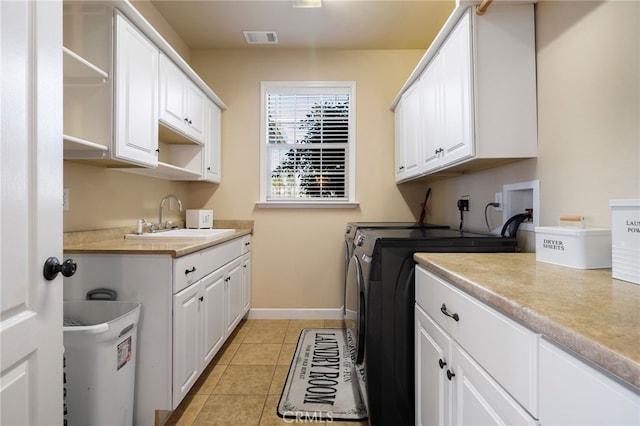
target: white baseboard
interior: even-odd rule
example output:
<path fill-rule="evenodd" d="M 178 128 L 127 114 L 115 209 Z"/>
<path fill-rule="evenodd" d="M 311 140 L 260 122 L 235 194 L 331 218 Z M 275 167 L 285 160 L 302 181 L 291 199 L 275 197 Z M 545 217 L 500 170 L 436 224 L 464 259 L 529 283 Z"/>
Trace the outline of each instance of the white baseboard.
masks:
<path fill-rule="evenodd" d="M 257 308 L 251 308 L 248 314 L 248 319 L 322 319 L 343 320 L 343 307 L 339 308 L 313 308 L 303 309 Z"/>

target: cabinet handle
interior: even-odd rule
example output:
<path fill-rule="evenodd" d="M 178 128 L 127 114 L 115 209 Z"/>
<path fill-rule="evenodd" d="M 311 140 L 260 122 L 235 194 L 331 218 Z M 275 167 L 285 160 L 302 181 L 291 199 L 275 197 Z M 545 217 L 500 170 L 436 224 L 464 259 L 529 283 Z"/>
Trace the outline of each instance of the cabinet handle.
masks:
<path fill-rule="evenodd" d="M 192 273 L 196 271 L 196 267 L 194 266 L 190 269 L 186 269 L 185 271 L 185 275 L 190 274 L 188 273 Z"/>
<path fill-rule="evenodd" d="M 455 378 L 455 374 L 452 371 L 448 369 L 446 375 L 447 373 L 447 378 L 448 378 L 450 382 L 454 376 Z"/>
<path fill-rule="evenodd" d="M 199 297 L 198 301 L 199 300 L 201 302 L 203 302 L 204 298 L 203 296 Z"/>
<path fill-rule="evenodd" d="M 402 169 L 403 171 L 405 167 L 404 166 L 400 166 L 399 168 L 400 172 Z"/>
<path fill-rule="evenodd" d="M 209 171 L 211 171 L 211 167 L 207 167 L 207 171 L 211 172 Z"/>
<path fill-rule="evenodd" d="M 454 319 L 455 321 L 459 321 L 459 316 L 457 313 L 449 314 L 447 310 L 446 304 L 443 303 L 440 309 L 443 314 L 449 317 Z"/>
<path fill-rule="evenodd" d="M 160 149 L 158 147 L 155 151 L 158 153 L 160 153 Z"/>
<path fill-rule="evenodd" d="M 440 358 L 438 362 L 441 369 L 443 369 L 447 364 L 446 362 L 441 359 Z"/>

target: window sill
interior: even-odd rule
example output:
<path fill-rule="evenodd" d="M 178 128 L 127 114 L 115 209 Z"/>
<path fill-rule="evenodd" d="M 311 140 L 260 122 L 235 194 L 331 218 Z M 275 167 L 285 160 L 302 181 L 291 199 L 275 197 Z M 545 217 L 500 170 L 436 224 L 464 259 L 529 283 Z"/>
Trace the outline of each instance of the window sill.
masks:
<path fill-rule="evenodd" d="M 289 202 L 285 201 L 281 202 L 274 202 L 276 201 L 268 202 L 259 201 L 255 203 L 256 207 L 263 208 L 270 208 L 291 209 L 306 208 L 329 209 L 347 209 L 359 207 L 359 202 L 354 202 L 339 201 L 331 202 Z"/>

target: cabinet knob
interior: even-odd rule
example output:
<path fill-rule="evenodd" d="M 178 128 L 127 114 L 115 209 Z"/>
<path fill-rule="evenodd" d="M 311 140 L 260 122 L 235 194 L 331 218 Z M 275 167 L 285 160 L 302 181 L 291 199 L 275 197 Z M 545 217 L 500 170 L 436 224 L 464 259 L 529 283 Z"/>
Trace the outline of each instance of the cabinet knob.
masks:
<path fill-rule="evenodd" d="M 454 376 L 455 378 L 455 374 L 452 371 L 448 369 L 446 375 L 447 373 L 447 377 L 450 382 Z"/>
<path fill-rule="evenodd" d="M 205 297 L 201 296 L 197 299 L 201 302 L 203 302 L 204 298 Z"/>
<path fill-rule="evenodd" d="M 441 369 L 443 369 L 447 364 L 446 362 L 441 359 L 440 358 L 438 362 Z"/>

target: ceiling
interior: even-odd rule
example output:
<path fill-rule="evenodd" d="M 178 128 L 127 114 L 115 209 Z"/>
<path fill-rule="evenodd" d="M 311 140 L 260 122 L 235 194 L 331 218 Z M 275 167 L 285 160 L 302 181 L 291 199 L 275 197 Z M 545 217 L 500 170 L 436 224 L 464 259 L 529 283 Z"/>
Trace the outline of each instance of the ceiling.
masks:
<path fill-rule="evenodd" d="M 155 7 L 169 24 L 191 49 L 228 48 L 240 49 L 261 48 L 369 49 L 426 49 L 455 7 L 455 0 L 322 0 L 321 8 L 294 8 L 290 0 L 152 0 Z M 249 45 L 245 40 L 243 31 L 276 31 L 278 39 L 278 45 Z"/>

